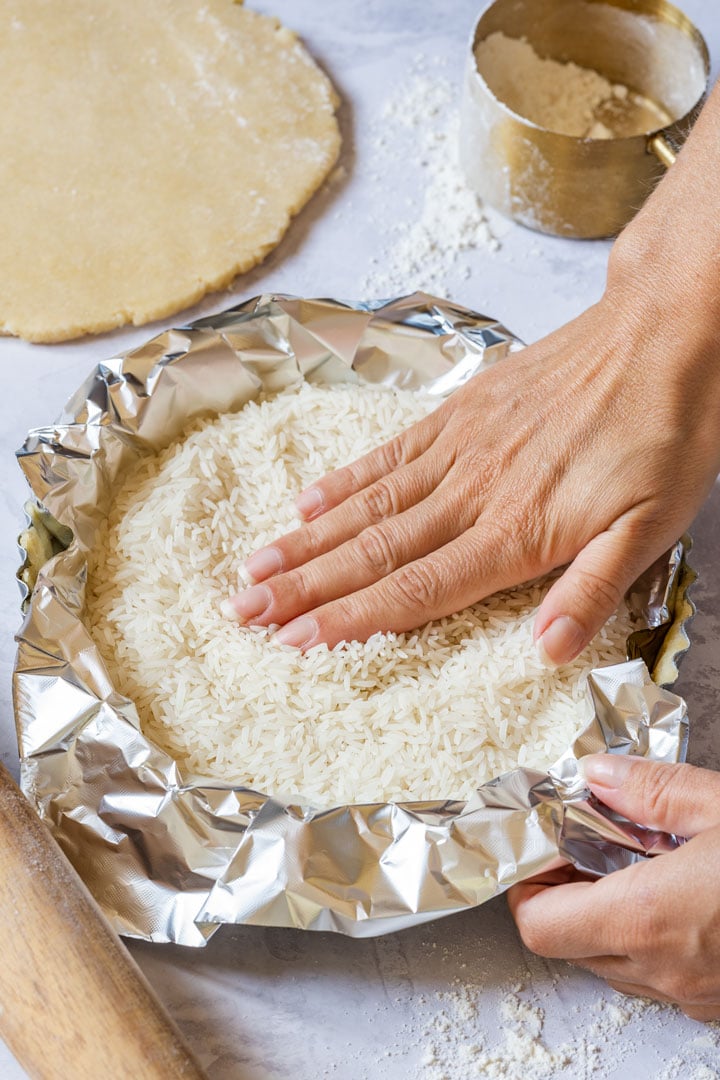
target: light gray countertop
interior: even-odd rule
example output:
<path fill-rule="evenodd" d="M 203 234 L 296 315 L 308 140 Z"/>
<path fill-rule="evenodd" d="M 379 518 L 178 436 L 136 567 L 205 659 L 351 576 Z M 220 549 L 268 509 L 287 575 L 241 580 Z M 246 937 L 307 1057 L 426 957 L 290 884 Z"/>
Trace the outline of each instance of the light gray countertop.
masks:
<path fill-rule="evenodd" d="M 478 910 L 381 939 L 356 941 L 333 935 L 238 927 L 222 929 L 202 951 L 132 942 L 130 949 L 214 1080 L 301 1080 L 338 1074 L 349 1080 L 491 1076 L 552 1076 L 632 1078 L 691 1076 L 705 1064 L 705 1077 L 720 1076 L 720 1036 L 667 1008 L 631 1008 L 595 978 L 563 964 L 538 960 L 521 947 L 502 897 Z M 214 296 L 174 320 L 177 324 L 269 289 L 311 296 L 366 297 L 367 279 L 392 260 L 392 251 L 423 216 L 423 190 L 436 171 L 451 104 L 430 105 L 422 127 L 404 124 L 399 106 L 410 87 L 427 96 L 432 83 L 453 97 L 458 91 L 466 40 L 478 9 L 465 0 L 447 0 L 446 4 L 289 0 L 276 8 L 266 0 L 254 0 L 256 9 L 276 13 L 300 34 L 334 80 L 343 98 L 344 170 L 294 222 L 286 238 L 262 267 L 240 279 L 231 293 Z M 52 422 L 67 397 L 97 361 L 141 342 L 174 321 L 131 329 L 76 343 L 37 347 L 8 338 L 0 339 L 0 433 L 3 467 L 0 532 L 0 691 L 4 720 L 0 729 L 0 753 L 14 771 L 17 763 L 10 693 L 14 633 L 19 625 L 15 537 L 21 529 L 26 488 L 12 455 L 29 427 Z M 500 246 L 483 237 L 435 276 L 455 299 L 498 318 L 527 341 L 534 341 L 592 303 L 602 292 L 609 243 L 559 241 L 492 218 L 489 226 Z M 720 740 L 716 719 L 720 702 L 720 487 L 716 486 L 694 525 L 693 564 L 701 575 L 693 594 L 698 610 L 677 690 L 688 700 L 691 720 L 690 759 L 720 768 Z M 682 7 L 701 29 L 716 60 L 720 58 L 720 11 L 715 0 L 683 0 Z M 517 1013 L 524 999 L 545 1012 L 541 1040 L 555 1058 L 529 1053 L 540 1020 Z M 0 1076 L 11 1080 L 25 1075 L 0 1043 Z M 503 1063 L 489 1066 L 483 1052 L 500 1045 Z M 427 284 L 416 274 L 399 292 Z M 427 132 L 438 131 L 437 147 L 427 146 Z"/>

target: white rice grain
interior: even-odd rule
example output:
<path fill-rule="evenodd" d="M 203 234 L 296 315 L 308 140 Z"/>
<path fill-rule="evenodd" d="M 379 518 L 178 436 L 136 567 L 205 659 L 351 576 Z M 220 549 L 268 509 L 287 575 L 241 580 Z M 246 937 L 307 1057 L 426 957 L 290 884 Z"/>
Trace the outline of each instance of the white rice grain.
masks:
<path fill-rule="evenodd" d="M 305 385 L 229 415 L 191 425 L 183 440 L 142 461 L 120 489 L 90 559 L 87 604 L 89 625 L 116 689 L 136 702 L 144 731 L 191 772 L 322 805 L 391 800 L 467 798 L 478 784 L 519 764 L 541 769 L 558 757 L 589 717 L 583 693 L 589 669 L 622 660 L 629 627 L 626 614 L 614 616 L 577 660 L 555 672 L 542 667 L 532 643 L 533 616 L 548 586 L 546 581 L 497 594 L 457 614 L 405 634 L 377 634 L 365 644 L 354 642 L 329 650 L 323 645 L 304 653 L 274 644 L 270 632 L 240 628 L 219 615 L 219 602 L 244 584 L 240 565 L 251 553 L 297 525 L 293 500 L 300 490 L 324 473 L 352 461 L 429 413 L 437 400 L 407 391 L 352 386 L 323 388 Z"/>

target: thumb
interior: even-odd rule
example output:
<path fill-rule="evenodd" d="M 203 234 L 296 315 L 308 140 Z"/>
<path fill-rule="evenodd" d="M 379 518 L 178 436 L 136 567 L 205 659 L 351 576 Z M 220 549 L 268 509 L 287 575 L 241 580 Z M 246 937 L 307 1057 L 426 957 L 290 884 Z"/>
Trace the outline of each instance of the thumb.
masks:
<path fill-rule="evenodd" d="M 654 829 L 689 837 L 720 824 L 720 773 L 686 764 L 664 764 L 626 755 L 596 754 L 580 759 L 579 768 L 594 794 L 604 803 L 630 820 Z"/>
<path fill-rule="evenodd" d="M 627 589 L 652 560 L 647 558 L 647 546 L 637 544 L 637 529 L 633 529 L 630 517 L 625 517 L 608 530 L 597 535 L 582 550 L 548 592 L 539 609 L 534 625 L 534 640 L 543 661 L 552 667 L 570 662 L 580 653 L 620 605 Z"/>

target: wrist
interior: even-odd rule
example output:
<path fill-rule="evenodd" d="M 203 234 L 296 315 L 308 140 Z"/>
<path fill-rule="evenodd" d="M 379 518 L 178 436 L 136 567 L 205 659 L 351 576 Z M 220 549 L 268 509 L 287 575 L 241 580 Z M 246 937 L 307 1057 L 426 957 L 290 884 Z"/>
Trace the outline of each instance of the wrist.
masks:
<path fill-rule="evenodd" d="M 720 201 L 717 184 L 718 156 L 718 133 L 720 129 L 720 86 L 718 82 L 679 156 L 640 211 L 620 235 L 611 252 L 608 274 L 608 293 L 618 301 L 624 294 L 661 323 L 671 320 L 681 329 L 681 333 L 709 345 L 720 340 L 720 289 L 717 284 L 720 261 Z"/>
<path fill-rule="evenodd" d="M 629 317 L 642 323 L 647 331 L 656 334 L 663 327 L 673 330 L 676 343 L 681 335 L 703 347 L 720 349 L 720 289 L 718 285 L 718 254 L 707 255 L 685 238 L 656 227 L 656 221 L 637 218 L 617 239 L 610 253 L 605 297 L 616 309 L 627 311 Z"/>
<path fill-rule="evenodd" d="M 644 422 L 662 437 L 674 438 L 680 429 L 684 433 L 679 442 L 696 447 L 698 472 L 706 473 L 706 488 L 720 472 L 720 292 L 715 275 L 686 247 L 675 253 L 668 239 L 639 223 L 639 227 L 621 235 L 611 253 L 606 290 L 598 306 L 609 343 L 609 353 L 621 368 L 630 369 L 644 405 Z"/>

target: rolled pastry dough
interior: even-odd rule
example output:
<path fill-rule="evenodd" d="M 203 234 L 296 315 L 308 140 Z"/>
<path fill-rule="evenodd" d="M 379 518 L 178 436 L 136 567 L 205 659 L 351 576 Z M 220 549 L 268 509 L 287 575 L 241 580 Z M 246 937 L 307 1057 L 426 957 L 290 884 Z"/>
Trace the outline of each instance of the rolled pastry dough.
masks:
<path fill-rule="evenodd" d="M 229 0 L 18 0 L 0 1 L 0 330 L 36 341 L 56 341 L 170 315 L 258 263 L 281 239 L 292 216 L 307 202 L 335 162 L 339 148 L 335 90 L 290 30 Z"/>

